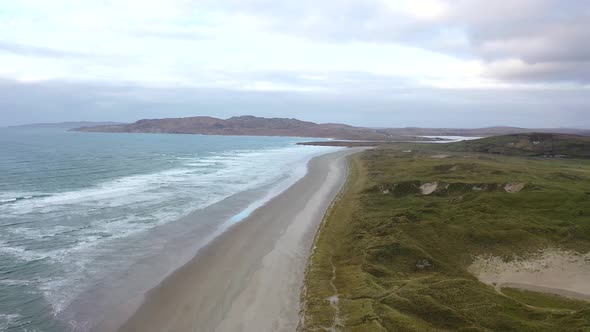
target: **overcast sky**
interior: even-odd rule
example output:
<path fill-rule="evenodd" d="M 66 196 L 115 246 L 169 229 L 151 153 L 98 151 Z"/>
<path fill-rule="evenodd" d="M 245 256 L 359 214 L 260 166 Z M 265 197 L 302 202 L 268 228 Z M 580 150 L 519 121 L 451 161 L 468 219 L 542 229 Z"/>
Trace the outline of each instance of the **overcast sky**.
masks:
<path fill-rule="evenodd" d="M 133 121 L 144 118 L 208 115 L 222 117 L 247 114 L 263 116 L 293 117 L 320 122 L 342 122 L 356 125 L 389 126 L 472 127 L 502 125 L 533 127 L 590 127 L 590 2 L 583 0 L 522 0 L 500 1 L 478 0 L 315 0 L 3 0 L 0 6 L 0 125 L 81 120 L 112 121 Z"/>

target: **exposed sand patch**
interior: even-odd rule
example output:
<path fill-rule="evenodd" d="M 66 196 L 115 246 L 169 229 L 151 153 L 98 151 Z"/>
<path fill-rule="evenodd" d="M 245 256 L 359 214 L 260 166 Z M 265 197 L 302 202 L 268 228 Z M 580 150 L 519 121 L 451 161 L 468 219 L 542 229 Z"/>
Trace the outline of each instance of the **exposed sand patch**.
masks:
<path fill-rule="evenodd" d="M 478 186 L 479 185 L 474 185 L 472 188 L 473 191 L 482 191 L 486 189 L 486 185 Z"/>
<path fill-rule="evenodd" d="M 420 186 L 420 192 L 424 195 L 428 195 L 432 193 L 436 190 L 438 186 L 438 182 L 433 182 L 429 183 L 425 183 Z"/>
<path fill-rule="evenodd" d="M 503 287 L 511 287 L 559 295 L 567 297 L 590 301 L 590 253 L 582 254 L 556 249 L 547 249 L 526 258 L 518 258 L 508 262 L 503 261 L 500 257 L 492 256 L 478 256 L 468 270 L 476 276 L 481 281 L 499 290 Z"/>
<path fill-rule="evenodd" d="M 447 158 L 451 156 L 447 154 L 437 154 L 435 155 L 431 155 L 430 158 L 441 159 Z"/>
<path fill-rule="evenodd" d="M 516 193 L 521 191 L 525 186 L 525 184 L 523 183 L 508 183 L 504 186 L 504 190 L 509 193 Z"/>

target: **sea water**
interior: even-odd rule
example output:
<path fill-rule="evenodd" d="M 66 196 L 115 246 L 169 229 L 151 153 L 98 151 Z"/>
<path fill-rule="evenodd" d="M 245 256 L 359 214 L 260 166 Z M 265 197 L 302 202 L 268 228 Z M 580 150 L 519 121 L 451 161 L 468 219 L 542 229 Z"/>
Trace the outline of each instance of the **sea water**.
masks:
<path fill-rule="evenodd" d="M 80 329 L 80 318 L 91 327 L 96 316 L 109 314 L 107 309 L 123 300 L 136 297 L 195 254 L 203 245 L 305 175 L 307 162 L 314 156 L 336 150 L 330 147 L 298 146 L 302 138 L 147 134 L 113 134 L 68 132 L 63 130 L 6 128 L 0 130 L 0 331 L 64 331 Z"/>

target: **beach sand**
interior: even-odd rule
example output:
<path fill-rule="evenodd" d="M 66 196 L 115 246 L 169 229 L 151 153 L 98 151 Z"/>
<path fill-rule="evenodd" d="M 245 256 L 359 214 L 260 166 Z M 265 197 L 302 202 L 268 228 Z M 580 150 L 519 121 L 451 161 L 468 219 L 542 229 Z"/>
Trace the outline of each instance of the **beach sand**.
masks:
<path fill-rule="evenodd" d="M 346 181 L 348 166 L 347 156 L 364 149 L 355 148 L 319 156 L 310 161 L 307 175 L 291 187 L 254 212 L 243 221 L 233 226 L 203 249 L 188 263 L 173 273 L 156 287 L 147 293 L 144 302 L 135 313 L 119 330 L 140 332 L 187 331 L 295 331 L 299 320 L 300 294 L 313 239 L 326 211 Z"/>

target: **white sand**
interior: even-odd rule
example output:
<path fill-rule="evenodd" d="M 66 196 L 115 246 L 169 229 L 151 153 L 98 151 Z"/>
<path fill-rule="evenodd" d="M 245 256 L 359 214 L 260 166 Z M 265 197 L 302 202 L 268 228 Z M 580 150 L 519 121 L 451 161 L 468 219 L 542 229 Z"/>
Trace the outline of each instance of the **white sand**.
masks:
<path fill-rule="evenodd" d="M 430 158 L 438 159 L 442 159 L 450 157 L 450 155 L 446 154 L 434 154 L 436 155 L 431 155 Z"/>
<path fill-rule="evenodd" d="M 525 184 L 523 183 L 508 183 L 504 185 L 504 190 L 509 193 L 515 193 L 520 192 L 523 188 L 524 190 Z"/>
<path fill-rule="evenodd" d="M 425 183 L 420 186 L 420 188 L 421 194 L 426 195 L 428 195 L 432 193 L 436 190 L 438 186 L 438 182 L 433 182 L 431 183 Z"/>

